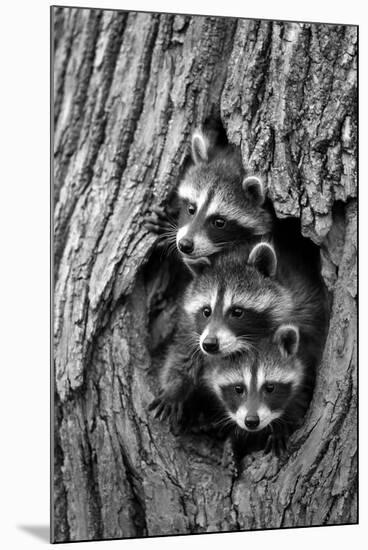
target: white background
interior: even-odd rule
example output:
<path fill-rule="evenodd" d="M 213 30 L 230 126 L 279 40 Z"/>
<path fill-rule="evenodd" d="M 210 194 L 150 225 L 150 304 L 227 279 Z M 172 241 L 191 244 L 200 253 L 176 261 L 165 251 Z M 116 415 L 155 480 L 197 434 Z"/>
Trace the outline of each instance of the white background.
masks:
<path fill-rule="evenodd" d="M 1 370 L 0 423 L 0 544 L 4 549 L 44 547 L 47 542 L 47 528 L 49 521 L 49 220 L 49 3 L 45 0 L 8 1 L 1 6 L 0 46 L 1 110 L 0 124 L 1 154 L 0 189 L 1 289 L 0 301 L 1 343 L 0 352 Z M 290 19 L 360 24 L 360 150 L 361 266 L 360 331 L 364 348 L 366 292 L 365 288 L 366 244 L 367 168 L 367 59 L 367 19 L 360 1 L 261 1 L 249 3 L 233 0 L 173 0 L 84 1 L 72 3 L 81 6 L 121 8 L 136 10 L 153 10 L 277 19 Z M 326 548 L 342 549 L 366 547 L 368 537 L 367 520 L 367 427 L 367 368 L 363 348 L 360 363 L 361 422 L 360 437 L 360 526 L 316 528 L 222 535 L 209 535 L 107 542 L 83 543 L 83 547 L 116 548 L 122 545 L 127 549 L 186 548 L 221 547 L 227 545 L 234 549 L 252 546 L 258 548 Z M 61 0 L 58 5 L 69 5 Z"/>

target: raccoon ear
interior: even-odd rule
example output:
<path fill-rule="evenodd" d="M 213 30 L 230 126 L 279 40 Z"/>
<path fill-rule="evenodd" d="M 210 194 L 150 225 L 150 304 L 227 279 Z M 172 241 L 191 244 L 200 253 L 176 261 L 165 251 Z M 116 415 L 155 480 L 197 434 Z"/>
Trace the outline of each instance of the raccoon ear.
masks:
<path fill-rule="evenodd" d="M 265 197 L 264 185 L 261 179 L 255 176 L 249 176 L 244 179 L 242 184 L 244 192 L 246 197 L 252 205 L 256 206 L 260 206 L 264 203 Z"/>
<path fill-rule="evenodd" d="M 275 334 L 274 339 L 278 346 L 283 357 L 287 358 L 296 354 L 298 350 L 299 344 L 299 329 L 294 325 L 281 325 L 277 330 Z"/>
<path fill-rule="evenodd" d="M 275 252 L 272 246 L 266 242 L 262 242 L 257 244 L 251 251 L 248 260 L 248 264 L 253 266 L 262 274 L 267 277 L 272 277 L 276 274 L 277 264 L 277 260 Z"/>
<path fill-rule="evenodd" d="M 192 158 L 195 164 L 197 165 L 208 162 L 209 142 L 206 136 L 200 130 L 196 130 L 193 134 L 192 139 Z"/>

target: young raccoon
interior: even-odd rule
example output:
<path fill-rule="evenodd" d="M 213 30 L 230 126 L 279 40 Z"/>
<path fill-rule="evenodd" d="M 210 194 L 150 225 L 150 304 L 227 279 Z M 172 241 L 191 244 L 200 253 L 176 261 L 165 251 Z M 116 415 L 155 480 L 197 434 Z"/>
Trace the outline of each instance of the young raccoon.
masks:
<path fill-rule="evenodd" d="M 177 225 L 171 221 L 163 209 L 155 207 L 152 209 L 155 215 L 147 219 L 147 227 L 152 231 L 175 239 L 177 248 L 186 265 L 190 268 L 203 263 L 209 263 L 209 257 L 227 248 L 231 248 L 241 243 L 254 243 L 259 241 L 261 237 L 268 236 L 272 229 L 272 214 L 264 207 L 265 193 L 262 181 L 256 176 L 245 177 L 240 152 L 231 147 L 219 148 L 212 145 L 204 133 L 198 130 L 192 135 L 192 159 L 194 164 L 188 169 L 178 188 L 179 214 Z"/>
<path fill-rule="evenodd" d="M 294 323 L 299 327 L 301 338 L 300 352 L 308 356 L 314 364 L 319 360 L 323 348 L 326 325 L 326 313 L 323 288 L 313 284 L 296 270 L 285 275 L 281 270 L 281 282 L 275 279 L 278 269 L 276 256 L 272 246 L 266 243 L 259 243 L 250 252 L 246 246 L 217 255 L 211 267 L 206 266 L 198 276 L 191 281 L 184 295 L 175 340 L 161 373 L 160 381 L 162 389 L 159 398 L 154 401 L 151 408 L 157 408 L 157 416 L 181 416 L 184 403 L 195 389 L 202 372 L 212 362 L 203 360 L 230 357 L 252 352 L 258 348 L 259 341 L 271 336 L 280 324 Z"/>
<path fill-rule="evenodd" d="M 210 368 L 205 369 L 204 379 L 207 386 L 217 397 L 223 409 L 223 423 L 233 425 L 233 441 L 238 458 L 254 448 L 265 448 L 265 453 L 272 449 L 277 455 L 285 449 L 286 438 L 300 423 L 306 411 L 310 400 L 314 382 L 314 367 L 313 362 L 308 361 L 308 356 L 298 353 L 300 339 L 298 327 L 291 325 L 280 325 L 273 337 L 260 340 L 255 352 L 241 355 L 231 359 L 215 360 Z"/>
<path fill-rule="evenodd" d="M 318 284 L 305 273 L 292 263 L 292 258 L 288 258 L 288 265 L 283 261 L 277 262 L 274 248 L 269 243 L 260 243 L 251 250 L 248 258 L 248 249 L 243 247 L 225 252 L 214 259 L 212 268 L 205 268 L 188 286 L 184 299 L 184 309 L 190 322 L 198 333 L 199 347 L 205 355 L 217 355 L 226 356 L 251 350 L 260 338 L 272 333 L 279 324 L 292 322 L 299 326 L 302 336 L 303 347 L 308 347 L 310 353 L 318 359 L 322 350 L 327 317 L 326 312 L 326 299 L 323 286 Z"/>

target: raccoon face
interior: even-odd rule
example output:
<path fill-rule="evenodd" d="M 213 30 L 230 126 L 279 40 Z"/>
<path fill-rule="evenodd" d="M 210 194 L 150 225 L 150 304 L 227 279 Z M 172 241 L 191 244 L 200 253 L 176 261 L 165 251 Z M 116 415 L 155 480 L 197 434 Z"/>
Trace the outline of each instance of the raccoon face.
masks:
<path fill-rule="evenodd" d="M 199 336 L 199 346 L 204 355 L 219 355 L 226 356 L 252 349 L 255 342 L 269 333 L 281 322 L 291 307 L 289 295 L 277 282 L 271 279 L 276 270 L 276 257 L 272 247 L 265 242 L 254 247 L 248 258 L 234 252 L 222 255 L 214 263 L 211 269 L 204 270 L 189 287 L 184 302 L 184 307 Z"/>
<path fill-rule="evenodd" d="M 263 208 L 264 196 L 263 184 L 260 179 L 254 176 L 246 178 L 242 181 L 242 173 L 240 168 L 232 159 L 219 155 L 211 158 L 211 152 L 207 140 L 203 134 L 196 132 L 192 139 L 192 157 L 195 164 L 188 172 L 184 180 L 179 187 L 178 194 L 182 204 L 176 240 L 177 246 L 184 259 L 190 263 L 212 255 L 223 249 L 236 243 L 249 241 L 256 236 L 269 232 L 271 222 L 269 213 Z"/>
<path fill-rule="evenodd" d="M 299 333 L 297 327 L 290 325 L 283 325 L 277 330 L 273 339 L 262 343 L 258 355 L 248 355 L 231 362 L 227 361 L 218 362 L 209 374 L 209 383 L 221 401 L 229 418 L 241 428 L 251 432 L 260 431 L 282 416 L 287 406 L 294 395 L 303 378 L 303 370 L 301 362 L 296 357 L 299 341 Z"/>
<path fill-rule="evenodd" d="M 253 341 L 270 330 L 273 324 L 272 313 L 269 309 L 267 302 L 261 303 L 256 303 L 251 296 L 244 295 L 236 297 L 234 302 L 226 292 L 222 295 L 213 295 L 210 302 L 200 309 L 196 315 L 196 323 L 200 337 L 199 341 L 201 350 L 204 354 L 209 355 L 219 354 L 225 356 L 251 349 L 253 345 Z"/>

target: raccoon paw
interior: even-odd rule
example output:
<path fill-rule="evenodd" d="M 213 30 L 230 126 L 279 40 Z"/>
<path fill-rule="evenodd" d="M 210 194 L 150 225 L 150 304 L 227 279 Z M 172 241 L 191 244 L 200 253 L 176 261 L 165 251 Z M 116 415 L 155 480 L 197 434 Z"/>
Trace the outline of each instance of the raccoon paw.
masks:
<path fill-rule="evenodd" d="M 283 456 L 287 451 L 287 444 L 288 434 L 286 430 L 276 434 L 274 433 L 270 434 L 266 442 L 264 450 L 264 454 L 272 453 L 279 458 Z"/>
<path fill-rule="evenodd" d="M 171 395 L 166 394 L 163 392 L 153 401 L 152 401 L 148 408 L 149 411 L 155 410 L 154 417 L 159 419 L 161 421 L 168 419 L 172 427 L 176 428 L 180 423 L 182 419 L 183 413 L 183 402 L 174 399 Z"/>
<path fill-rule="evenodd" d="M 237 461 L 234 454 L 233 447 L 231 439 L 227 439 L 224 444 L 221 463 L 222 467 L 230 471 L 231 475 L 238 477 L 239 473 L 239 469 Z"/>
<path fill-rule="evenodd" d="M 217 433 L 216 430 L 216 424 L 214 423 L 206 422 L 199 420 L 190 418 L 190 423 L 193 424 L 192 428 L 192 432 L 196 434 L 200 434 L 213 436 L 213 435 Z"/>
<path fill-rule="evenodd" d="M 145 218 L 145 227 L 150 231 L 155 234 L 165 236 L 172 232 L 175 228 L 175 226 L 163 207 L 153 206 L 151 210 L 152 210 L 151 215 Z"/>

